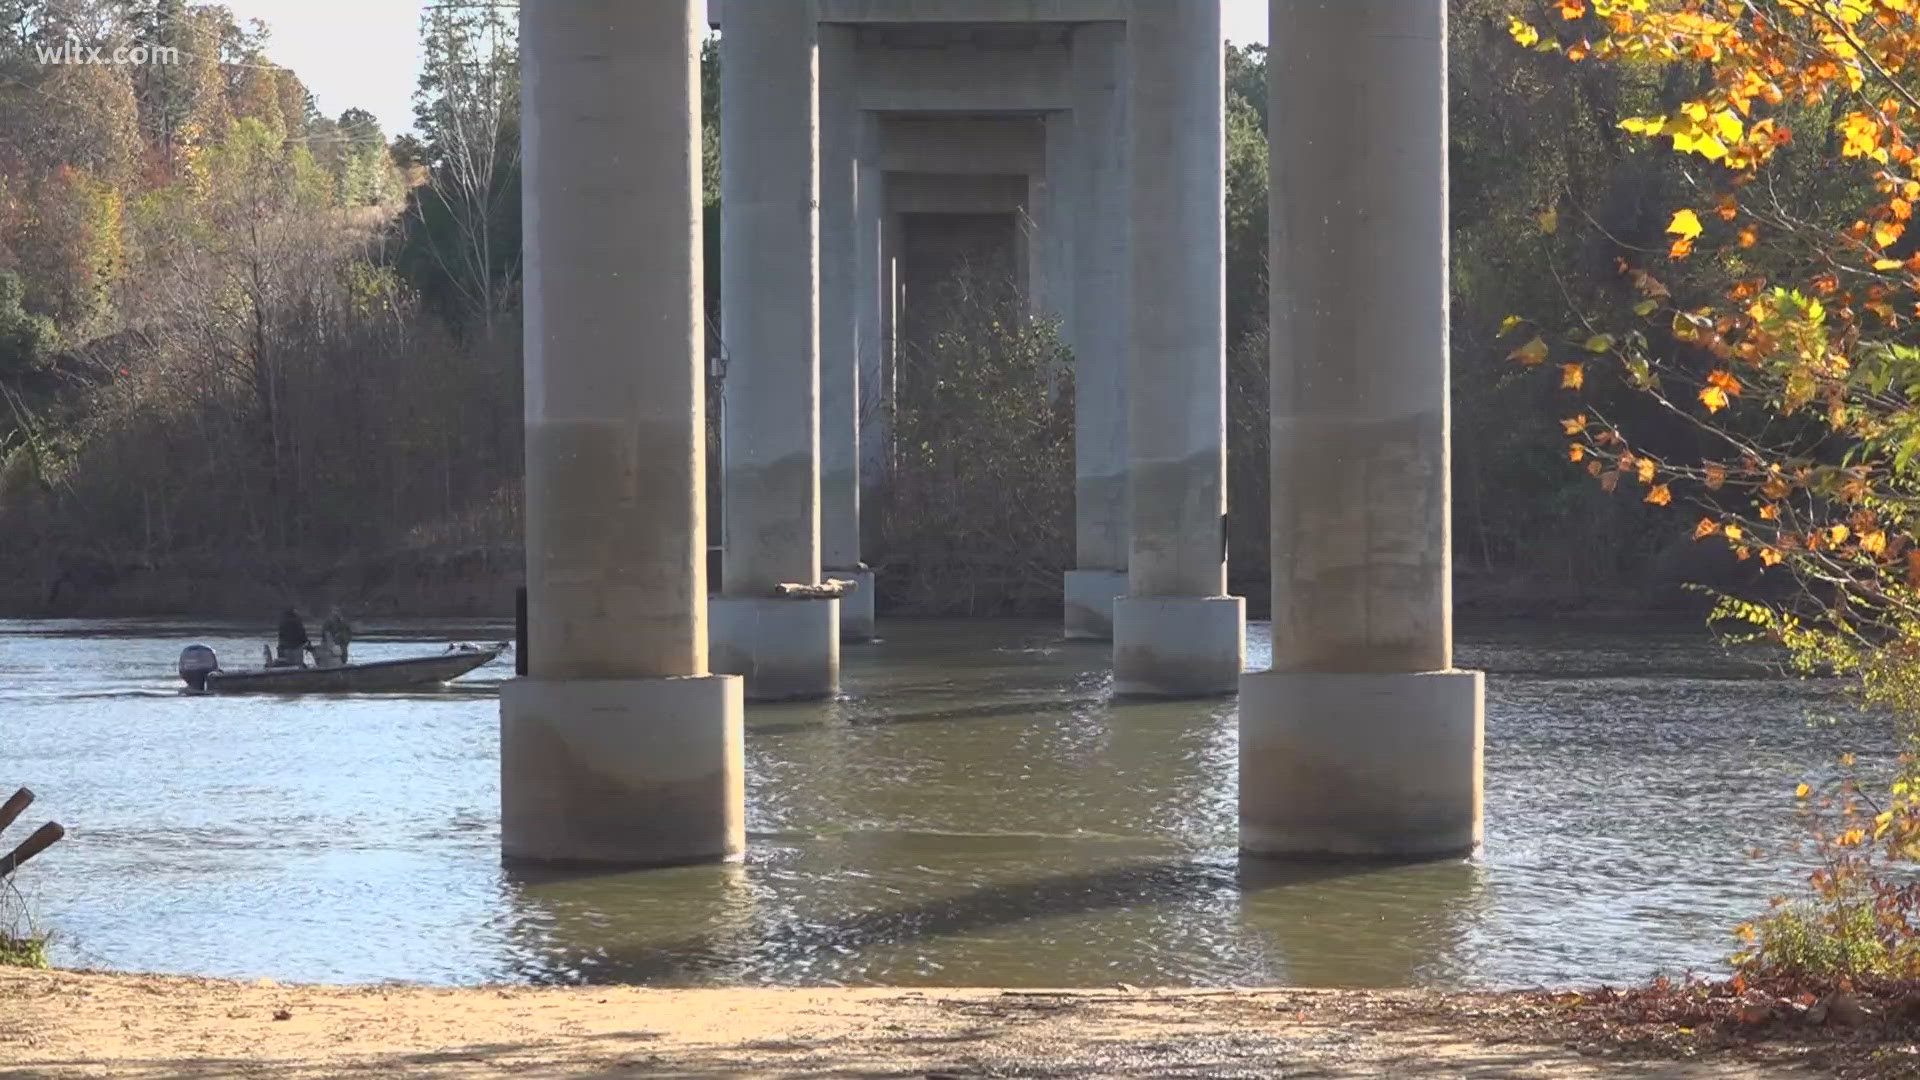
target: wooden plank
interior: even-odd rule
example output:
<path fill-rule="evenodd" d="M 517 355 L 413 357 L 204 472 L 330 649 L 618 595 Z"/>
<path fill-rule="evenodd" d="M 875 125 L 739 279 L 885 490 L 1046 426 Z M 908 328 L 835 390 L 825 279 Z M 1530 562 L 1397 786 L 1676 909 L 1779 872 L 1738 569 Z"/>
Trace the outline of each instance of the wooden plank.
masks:
<path fill-rule="evenodd" d="M 3 831 L 12 824 L 25 809 L 34 801 L 35 795 L 31 790 L 22 787 L 6 800 L 5 804 L 0 804 L 0 831 Z"/>
<path fill-rule="evenodd" d="M 65 835 L 63 827 L 55 822 L 46 822 L 9 854 L 0 860 L 0 880 L 10 876 L 17 867 L 49 847 Z"/>

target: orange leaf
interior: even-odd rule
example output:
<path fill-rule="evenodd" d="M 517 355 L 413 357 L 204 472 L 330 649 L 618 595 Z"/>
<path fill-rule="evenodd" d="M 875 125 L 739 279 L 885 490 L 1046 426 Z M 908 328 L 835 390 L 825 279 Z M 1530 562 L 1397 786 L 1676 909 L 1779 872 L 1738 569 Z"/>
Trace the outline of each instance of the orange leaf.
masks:
<path fill-rule="evenodd" d="M 1738 239 L 1739 246 L 1743 248 L 1752 248 L 1757 242 L 1757 227 L 1748 224 L 1739 230 Z"/>
<path fill-rule="evenodd" d="M 1698 540 L 1713 535 L 1719 531 L 1719 525 L 1710 518 L 1703 517 L 1697 524 L 1693 533 L 1693 539 Z"/>
<path fill-rule="evenodd" d="M 1777 520 L 1779 515 L 1779 508 L 1777 504 L 1769 503 L 1760 507 L 1759 514 L 1760 518 L 1764 520 Z"/>
<path fill-rule="evenodd" d="M 1574 443 L 1569 445 L 1568 450 L 1568 457 L 1569 461 L 1577 463 L 1583 460 L 1585 453 L 1585 449 L 1583 445 L 1579 443 Z"/>
<path fill-rule="evenodd" d="M 1728 406 L 1728 398 L 1726 392 L 1719 387 L 1711 385 L 1702 389 L 1698 395 L 1700 400 L 1710 413 L 1718 411 Z"/>
<path fill-rule="evenodd" d="M 1559 0 L 1559 7 L 1563 20 L 1575 20 L 1584 16 L 1586 12 L 1586 0 Z"/>
<path fill-rule="evenodd" d="M 1723 370 L 1717 370 L 1710 372 L 1707 378 L 1708 384 L 1724 391 L 1728 394 L 1736 396 L 1741 393 L 1742 385 L 1730 372 Z"/>
<path fill-rule="evenodd" d="M 1655 475 L 1655 464 L 1651 459 L 1643 457 L 1638 459 L 1636 463 L 1638 480 L 1644 484 L 1651 483 Z"/>
<path fill-rule="evenodd" d="M 1764 566 L 1773 566 L 1781 562 L 1783 558 L 1782 554 L 1777 550 L 1769 547 L 1760 549 L 1759 557 Z"/>
<path fill-rule="evenodd" d="M 1584 379 L 1584 364 L 1577 363 L 1565 363 L 1561 365 L 1562 373 L 1561 387 L 1565 389 L 1581 389 Z"/>
<path fill-rule="evenodd" d="M 1651 487 L 1645 497 L 1643 501 L 1656 505 L 1665 506 L 1671 502 L 1671 494 L 1667 484 L 1661 484 Z"/>
<path fill-rule="evenodd" d="M 1564 434 L 1571 436 L 1580 434 L 1584 431 L 1587 424 L 1587 418 L 1585 414 L 1579 414 L 1574 417 L 1561 420 Z"/>

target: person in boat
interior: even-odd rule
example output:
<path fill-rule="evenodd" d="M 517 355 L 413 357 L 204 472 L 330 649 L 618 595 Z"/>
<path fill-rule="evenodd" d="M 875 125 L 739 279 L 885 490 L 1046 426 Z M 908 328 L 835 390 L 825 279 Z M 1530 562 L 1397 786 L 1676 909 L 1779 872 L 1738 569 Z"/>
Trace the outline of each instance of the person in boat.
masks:
<path fill-rule="evenodd" d="M 335 661 L 342 665 L 349 663 L 349 648 L 352 630 L 349 623 L 344 617 L 339 607 L 335 605 L 331 607 L 322 629 L 323 642 L 330 647 Z"/>
<path fill-rule="evenodd" d="M 274 662 L 276 666 L 304 666 L 304 653 L 310 646 L 310 641 L 303 622 L 295 608 L 289 607 L 283 613 L 280 619 L 278 631 L 278 655 Z"/>

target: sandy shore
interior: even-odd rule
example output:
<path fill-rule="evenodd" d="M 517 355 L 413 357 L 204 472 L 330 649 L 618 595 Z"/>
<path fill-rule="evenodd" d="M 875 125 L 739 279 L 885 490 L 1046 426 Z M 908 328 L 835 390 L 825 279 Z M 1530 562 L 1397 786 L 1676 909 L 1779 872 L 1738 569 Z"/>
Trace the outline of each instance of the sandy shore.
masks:
<path fill-rule="evenodd" d="M 1046 992 L 987 989 L 758 989 L 313 987 L 152 976 L 0 969 L 0 1075 L 64 1077 L 623 1077 L 931 1077 L 1046 1076 L 1259 1077 L 1464 1076 L 1669 1078 L 1812 1075 L 1790 1050 L 1721 1052 L 1680 1060 L 1647 1060 L 1593 1046 L 1577 1048 L 1523 1019 L 1540 1008 L 1522 996 L 1283 990 L 1203 991 L 1118 989 Z"/>

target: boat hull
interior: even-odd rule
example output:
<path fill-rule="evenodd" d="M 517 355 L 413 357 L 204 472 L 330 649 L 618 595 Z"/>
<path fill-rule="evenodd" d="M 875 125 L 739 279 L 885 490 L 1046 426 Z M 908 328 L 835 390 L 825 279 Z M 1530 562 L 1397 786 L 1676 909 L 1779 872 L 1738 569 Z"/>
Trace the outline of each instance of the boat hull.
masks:
<path fill-rule="evenodd" d="M 275 668 L 241 671 L 214 671 L 207 676 L 205 693 L 348 693 L 402 690 L 447 682 L 491 662 L 501 654 L 501 648 L 457 651 L 423 657 L 349 664 L 330 668 Z"/>

